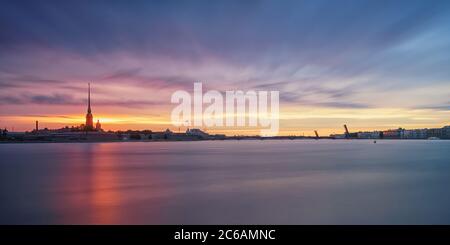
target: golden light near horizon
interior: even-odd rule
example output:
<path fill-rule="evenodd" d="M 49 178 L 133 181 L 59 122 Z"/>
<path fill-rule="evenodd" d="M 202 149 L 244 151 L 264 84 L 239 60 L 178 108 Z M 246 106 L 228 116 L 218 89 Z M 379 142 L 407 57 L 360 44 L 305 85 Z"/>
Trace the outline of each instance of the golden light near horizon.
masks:
<path fill-rule="evenodd" d="M 449 112 L 444 111 L 439 113 L 428 110 L 410 110 L 399 108 L 348 109 L 336 109 L 303 107 L 299 108 L 295 107 L 282 106 L 280 114 L 280 130 L 279 135 L 299 135 L 314 136 L 314 130 L 318 130 L 321 134 L 326 135 L 334 133 L 343 133 L 342 125 L 347 123 L 353 131 L 360 131 L 383 130 L 400 127 L 407 128 L 424 128 L 441 127 L 450 123 L 444 119 L 449 116 Z M 120 114 L 105 114 L 97 113 L 101 108 L 94 107 L 94 115 L 95 121 L 99 119 L 105 130 L 126 130 L 133 129 L 140 130 L 144 129 L 157 130 L 164 130 L 168 128 L 174 131 L 184 130 L 188 127 L 177 127 L 172 124 L 169 117 L 166 112 L 161 112 L 161 116 L 144 116 Z M 1 116 L 1 122 L 13 122 L 17 130 L 28 131 L 34 129 L 34 121 L 38 120 L 41 126 L 51 128 L 56 127 L 73 126 L 77 126 L 84 123 L 84 119 L 83 115 L 59 115 L 37 116 L 29 115 L 31 116 Z M 210 133 L 223 133 L 227 135 L 258 135 L 259 128 L 237 127 L 228 128 L 224 127 L 200 127 Z M 224 114 L 218 117 L 224 118 L 228 115 Z M 2 127 L 11 128 L 6 125 Z"/>

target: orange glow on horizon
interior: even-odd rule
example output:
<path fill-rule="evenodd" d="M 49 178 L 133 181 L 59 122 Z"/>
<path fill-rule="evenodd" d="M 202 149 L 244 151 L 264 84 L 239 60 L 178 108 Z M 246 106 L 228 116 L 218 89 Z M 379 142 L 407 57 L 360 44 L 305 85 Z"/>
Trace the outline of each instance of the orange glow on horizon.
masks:
<path fill-rule="evenodd" d="M 280 128 L 279 135 L 297 135 L 314 136 L 314 130 L 318 130 L 320 136 L 327 136 L 334 133 L 343 133 L 342 125 L 347 124 L 352 132 L 363 131 L 383 130 L 401 127 L 406 128 L 426 128 L 441 127 L 449 124 L 450 112 L 446 111 L 435 111 L 423 109 L 385 108 L 323 108 L 280 105 Z M 95 112 L 102 111 L 103 107 L 96 107 L 93 112 L 95 124 L 99 119 L 104 130 L 145 130 L 162 131 L 168 128 L 174 132 L 185 131 L 187 127 L 179 127 L 173 126 L 170 120 L 170 110 L 164 109 L 158 109 L 164 112 L 154 111 L 155 115 L 116 114 L 112 113 L 104 114 Z M 39 128 L 46 128 L 53 129 L 80 125 L 85 123 L 85 116 L 78 114 L 70 114 L 66 115 L 44 115 L 0 116 L 0 127 L 18 131 L 30 131 L 34 129 L 36 120 L 39 121 Z M 229 136 L 238 135 L 260 135 L 260 128 L 254 127 L 216 127 L 212 128 L 200 127 L 201 129 L 211 133 L 225 134 Z"/>

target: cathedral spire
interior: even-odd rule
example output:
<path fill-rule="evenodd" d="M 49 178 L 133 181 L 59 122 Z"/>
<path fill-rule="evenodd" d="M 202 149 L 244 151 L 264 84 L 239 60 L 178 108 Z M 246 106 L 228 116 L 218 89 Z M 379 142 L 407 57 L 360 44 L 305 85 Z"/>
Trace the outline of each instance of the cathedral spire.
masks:
<path fill-rule="evenodd" d="M 88 113 L 91 113 L 90 98 L 90 83 L 88 83 Z"/>
<path fill-rule="evenodd" d="M 90 95 L 90 83 L 88 83 L 88 108 L 86 116 L 86 122 L 85 127 L 86 131 L 90 131 L 94 130 L 93 116 L 91 112 Z"/>

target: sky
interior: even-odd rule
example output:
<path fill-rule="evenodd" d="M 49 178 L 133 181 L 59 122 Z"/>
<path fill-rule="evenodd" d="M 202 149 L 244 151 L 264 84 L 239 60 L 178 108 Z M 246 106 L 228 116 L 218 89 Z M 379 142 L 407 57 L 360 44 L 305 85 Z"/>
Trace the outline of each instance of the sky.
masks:
<path fill-rule="evenodd" d="M 83 124 L 86 111 L 87 83 L 92 82 L 92 110 L 95 122 L 98 118 L 105 129 L 144 129 L 161 130 L 167 128 L 177 131 L 170 121 L 170 114 L 175 105 L 170 103 L 171 94 L 177 90 L 192 91 L 194 82 L 202 82 L 205 90 L 280 90 L 280 135 L 313 135 L 315 130 L 324 135 L 343 132 L 342 124 L 347 124 L 351 131 L 397 128 L 410 128 L 441 127 L 450 123 L 450 1 L 425 0 L 391 1 L 297 1 L 229 1 L 180 1 L 6 1 L 1 2 L 0 16 L 0 127 L 22 131 L 33 129 L 35 120 L 39 120 L 41 127 L 55 128 Z M 230 135 L 258 133 L 254 128 L 206 128 L 207 132 L 218 132 Z"/>

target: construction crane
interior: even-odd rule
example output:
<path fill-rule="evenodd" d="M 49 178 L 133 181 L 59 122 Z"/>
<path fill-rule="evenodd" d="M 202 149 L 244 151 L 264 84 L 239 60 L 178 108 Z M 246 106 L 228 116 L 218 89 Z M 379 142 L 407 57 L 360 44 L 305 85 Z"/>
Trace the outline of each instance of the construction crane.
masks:
<path fill-rule="evenodd" d="M 346 139 L 350 138 L 350 133 L 349 132 L 346 124 L 344 124 L 345 132 L 345 138 L 348 138 Z"/>

